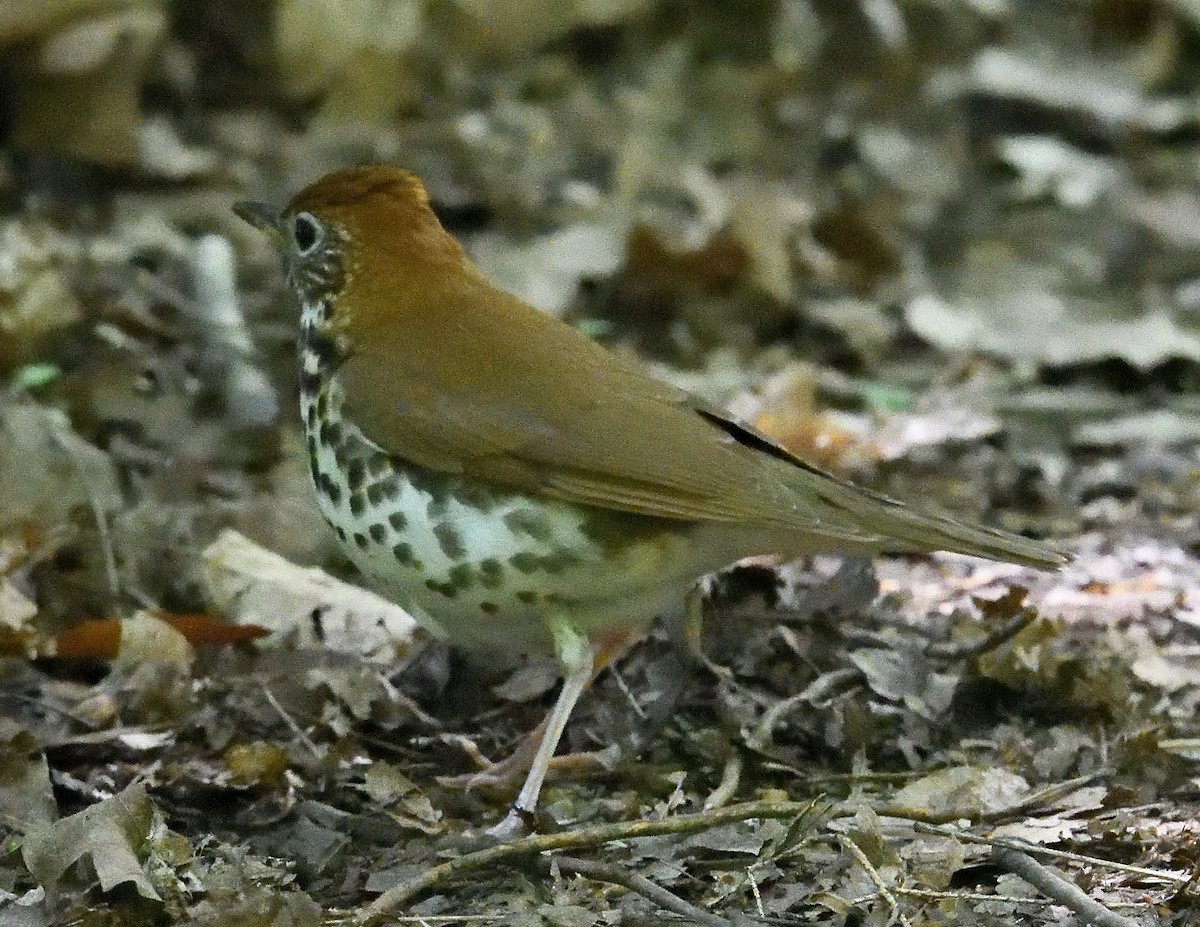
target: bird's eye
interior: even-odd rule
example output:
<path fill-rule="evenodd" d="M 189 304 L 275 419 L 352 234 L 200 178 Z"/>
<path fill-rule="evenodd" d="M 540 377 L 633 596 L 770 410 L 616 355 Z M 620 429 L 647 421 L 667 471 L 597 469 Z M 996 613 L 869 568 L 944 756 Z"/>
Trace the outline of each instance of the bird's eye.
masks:
<path fill-rule="evenodd" d="M 292 221 L 291 232 L 296 248 L 300 255 L 307 256 L 320 244 L 324 236 L 323 228 L 315 217 L 308 213 L 304 212 L 296 215 Z"/>

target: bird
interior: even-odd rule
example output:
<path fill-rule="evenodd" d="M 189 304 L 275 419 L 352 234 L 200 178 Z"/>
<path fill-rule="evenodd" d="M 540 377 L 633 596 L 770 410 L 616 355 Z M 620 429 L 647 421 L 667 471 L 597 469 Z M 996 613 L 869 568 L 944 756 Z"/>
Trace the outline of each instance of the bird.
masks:
<path fill-rule="evenodd" d="M 436 217 L 421 179 L 399 166 L 365 165 L 336 170 L 303 188 L 281 212 L 257 201 L 237 203 L 235 213 L 276 240 L 299 308 L 299 407 L 319 510 L 366 581 L 451 645 L 482 655 L 554 655 L 563 679 L 556 702 L 537 732 L 536 748 L 514 805 L 492 833 L 505 837 L 529 826 L 549 766 L 576 702 L 594 676 L 705 575 L 753 555 L 950 551 L 1045 569 L 1060 567 L 1066 556 L 1047 543 L 915 508 L 821 470 L 722 410 L 647 373 L 634 357 L 618 354 L 490 282 Z"/>

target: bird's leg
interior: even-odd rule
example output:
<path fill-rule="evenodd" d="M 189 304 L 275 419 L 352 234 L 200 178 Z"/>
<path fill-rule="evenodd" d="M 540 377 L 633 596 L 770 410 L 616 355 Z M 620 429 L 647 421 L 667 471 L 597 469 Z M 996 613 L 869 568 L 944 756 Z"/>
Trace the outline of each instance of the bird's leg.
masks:
<path fill-rule="evenodd" d="M 690 655 L 719 679 L 730 681 L 733 676 L 732 671 L 727 667 L 713 661 L 704 652 L 702 644 L 704 613 L 705 586 L 703 582 L 696 582 L 686 594 L 684 605 L 684 615 L 682 624 L 683 638 Z"/>
<path fill-rule="evenodd" d="M 704 617 L 703 605 L 704 601 L 704 589 L 702 583 L 696 582 L 691 587 L 686 594 L 683 607 L 682 629 L 684 642 L 690 655 L 699 663 L 707 663 L 707 658 L 702 649 L 702 640 Z"/>
<path fill-rule="evenodd" d="M 488 836 L 506 839 L 520 832 L 535 809 L 545 777 L 571 714 L 579 698 L 591 679 L 596 660 L 596 646 L 561 616 L 552 616 L 548 622 L 557 657 L 564 671 L 564 682 L 554 706 L 545 721 L 540 742 L 527 776 L 512 809 L 501 823 L 488 830 Z"/>

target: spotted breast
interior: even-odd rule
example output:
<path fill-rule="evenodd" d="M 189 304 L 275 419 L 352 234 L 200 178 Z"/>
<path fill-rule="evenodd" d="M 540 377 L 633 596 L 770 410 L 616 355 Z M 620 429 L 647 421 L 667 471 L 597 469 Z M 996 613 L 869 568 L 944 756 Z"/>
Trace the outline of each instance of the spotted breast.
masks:
<path fill-rule="evenodd" d="M 615 610 L 649 620 L 686 587 L 688 577 L 681 574 L 677 587 L 663 583 L 684 562 L 690 528 L 685 524 L 556 502 L 422 468 L 388 454 L 342 414 L 342 389 L 336 374 L 338 350 L 321 329 L 330 309 L 321 301 L 303 307 L 299 343 L 300 399 L 311 473 L 320 510 L 360 572 L 437 635 L 475 651 L 510 651 L 553 652 L 545 618 L 546 610 L 569 609 L 581 629 L 605 627 Z M 641 523 L 640 539 L 631 544 L 631 521 Z"/>

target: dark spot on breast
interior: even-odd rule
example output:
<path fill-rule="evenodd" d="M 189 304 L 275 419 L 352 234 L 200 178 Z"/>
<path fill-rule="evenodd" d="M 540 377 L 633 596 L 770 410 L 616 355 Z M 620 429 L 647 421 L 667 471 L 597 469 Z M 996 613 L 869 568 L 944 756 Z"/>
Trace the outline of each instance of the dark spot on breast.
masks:
<path fill-rule="evenodd" d="M 312 395 L 317 393 L 322 384 L 322 376 L 318 373 L 311 373 L 302 369 L 299 376 L 300 390 L 302 394 Z M 320 396 L 318 399 L 318 407 L 320 406 Z M 321 411 L 318 409 L 318 415 L 322 415 Z"/>
<path fill-rule="evenodd" d="M 356 532 L 353 536 L 354 541 L 359 548 L 365 550 L 369 545 L 368 537 L 360 532 Z"/>
<path fill-rule="evenodd" d="M 432 579 L 428 579 L 425 584 L 431 591 L 435 591 L 448 598 L 452 598 L 456 597 L 459 590 L 449 583 L 441 582 Z"/>
<path fill-rule="evenodd" d="M 496 614 L 499 610 L 498 606 L 495 602 L 487 601 L 482 601 L 480 604 L 480 609 L 487 614 L 492 615 Z"/>
<path fill-rule="evenodd" d="M 478 570 L 481 584 L 487 588 L 496 588 L 502 585 L 504 580 L 504 571 L 500 562 L 493 558 L 486 558 L 478 563 Z"/>
<path fill-rule="evenodd" d="M 554 536 L 547 521 L 539 517 L 538 512 L 527 509 L 518 509 L 506 514 L 503 519 L 506 526 L 515 534 L 524 535 L 539 541 L 548 541 Z"/>
<path fill-rule="evenodd" d="M 396 511 L 388 516 L 388 521 L 394 531 L 399 532 L 403 531 L 407 526 L 407 517 L 402 511 Z"/>
<path fill-rule="evenodd" d="M 319 642 L 325 642 L 325 631 L 322 620 L 324 609 L 323 607 L 313 608 L 309 616 L 310 623 L 315 639 Z"/>
<path fill-rule="evenodd" d="M 423 567 L 419 561 L 415 559 L 413 547 L 410 543 L 402 542 L 395 545 L 392 549 L 393 554 L 397 561 L 405 565 L 414 567 L 419 570 Z"/>
<path fill-rule="evenodd" d="M 432 530 L 443 552 L 449 558 L 453 560 L 461 559 L 465 554 L 465 549 L 460 532 L 451 524 L 447 522 L 441 522 L 433 526 Z"/>
<path fill-rule="evenodd" d="M 369 458 L 366 465 L 368 474 L 375 478 L 392 472 L 394 468 L 391 463 L 390 458 L 385 454 L 378 452 L 374 452 Z"/>
<path fill-rule="evenodd" d="M 351 514 L 357 517 L 362 515 L 365 509 L 365 496 L 360 492 L 354 492 L 350 495 L 349 504 Z"/>
<path fill-rule="evenodd" d="M 341 496 L 341 489 L 332 479 L 327 473 L 321 473 L 319 479 L 319 485 L 321 490 L 335 505 L 339 503 Z"/>
<path fill-rule="evenodd" d="M 321 333 L 309 328 L 309 336 L 306 347 L 316 359 L 321 369 L 328 369 L 334 366 L 338 358 L 339 353 L 336 344 L 333 339 Z"/>
<path fill-rule="evenodd" d="M 321 422 L 319 434 L 320 442 L 326 446 L 332 447 L 342 442 L 342 428 L 340 424 L 327 418 Z"/>
<path fill-rule="evenodd" d="M 393 500 L 399 497 L 401 493 L 401 488 L 399 480 L 393 475 L 373 484 L 379 488 L 379 493 L 383 499 Z"/>
<path fill-rule="evenodd" d="M 384 525 L 380 523 L 375 523 L 369 526 L 368 532 L 372 540 L 382 545 L 386 537 L 386 529 Z"/>
<path fill-rule="evenodd" d="M 549 573 L 560 573 L 568 567 L 580 563 L 580 558 L 573 552 L 565 548 L 559 548 L 555 552 L 539 557 L 539 565 L 541 569 Z"/>
<path fill-rule="evenodd" d="M 537 598 L 537 594 L 530 590 L 521 590 L 516 593 L 516 598 L 523 603 L 533 605 Z"/>
<path fill-rule="evenodd" d="M 512 556 L 509 560 L 510 564 L 521 573 L 528 574 L 533 572 L 539 568 L 540 558 L 536 555 L 529 552 L 521 552 Z"/>
<path fill-rule="evenodd" d="M 469 564 L 464 563 L 454 566 L 448 573 L 448 581 L 458 589 L 463 590 L 470 588 L 474 581 L 474 577 L 472 569 Z"/>
<path fill-rule="evenodd" d="M 347 482 L 351 491 L 357 491 L 362 487 L 365 477 L 365 464 L 361 457 L 350 461 L 346 468 Z"/>
<path fill-rule="evenodd" d="M 498 502 L 496 493 L 484 484 L 463 480 L 454 489 L 454 495 L 463 505 L 473 508 L 485 514 L 493 510 Z"/>
<path fill-rule="evenodd" d="M 427 516 L 430 521 L 436 521 L 442 518 L 446 515 L 450 498 L 449 492 L 444 488 L 434 490 L 427 504 Z"/>

